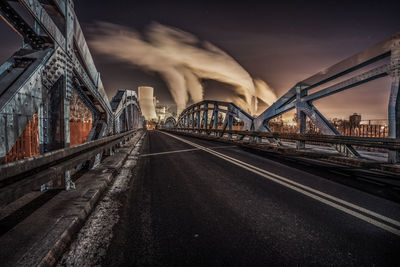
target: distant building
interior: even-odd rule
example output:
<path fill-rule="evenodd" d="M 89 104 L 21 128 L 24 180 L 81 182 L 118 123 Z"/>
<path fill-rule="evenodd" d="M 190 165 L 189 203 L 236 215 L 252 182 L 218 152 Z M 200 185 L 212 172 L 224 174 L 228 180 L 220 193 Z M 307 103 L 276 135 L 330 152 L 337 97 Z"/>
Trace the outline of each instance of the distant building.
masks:
<path fill-rule="evenodd" d="M 158 119 L 157 118 L 156 112 L 155 110 L 155 106 L 154 102 L 156 101 L 154 97 L 153 98 L 154 89 L 153 87 L 143 86 L 139 86 L 138 89 L 138 98 L 142 113 L 146 120 Z"/>
<path fill-rule="evenodd" d="M 166 107 L 164 106 L 156 106 L 156 113 L 159 120 L 160 121 L 164 121 L 166 118 Z"/>
<path fill-rule="evenodd" d="M 361 115 L 356 113 L 353 113 L 355 114 L 349 116 L 349 120 L 351 127 L 358 127 L 360 125 L 361 119 Z"/>

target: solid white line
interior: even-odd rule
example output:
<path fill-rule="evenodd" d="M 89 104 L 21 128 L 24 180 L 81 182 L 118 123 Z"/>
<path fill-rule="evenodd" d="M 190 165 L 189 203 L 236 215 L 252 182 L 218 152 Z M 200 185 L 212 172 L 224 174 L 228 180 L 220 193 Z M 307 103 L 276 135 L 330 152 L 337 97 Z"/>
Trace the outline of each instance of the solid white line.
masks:
<path fill-rule="evenodd" d="M 175 153 L 187 152 L 192 151 L 196 151 L 200 149 L 198 148 L 194 148 L 192 149 L 176 150 L 172 151 L 160 152 L 144 154 L 140 155 L 140 157 L 150 156 L 157 155 L 161 155 Z"/>
<path fill-rule="evenodd" d="M 312 188 L 298 183 L 276 174 L 267 171 L 241 161 L 220 153 L 179 137 L 163 132 L 163 133 L 168 135 L 183 142 L 191 145 L 223 159 L 268 179 L 312 198 L 360 219 L 399 236 L 400 236 L 400 230 L 397 229 L 355 211 L 349 209 L 331 201 L 320 197 L 321 196 L 330 199 L 347 206 L 397 226 L 400 226 L 400 222 L 382 215 L 356 205 L 335 197 Z M 304 191 L 306 190 L 311 192 Z"/>
<path fill-rule="evenodd" d="M 352 176 L 350 175 L 339 171 L 331 170 L 329 171 L 329 172 L 339 175 L 350 177 Z"/>
<path fill-rule="evenodd" d="M 176 153 L 186 152 L 202 150 L 198 148 L 194 148 L 192 149 L 175 150 L 171 151 L 159 152 L 145 154 L 141 154 L 140 157 L 150 156 L 159 155 L 169 154 Z M 209 147 L 215 149 L 223 148 L 227 148 L 238 147 L 236 146 L 218 146 L 214 147 Z"/>
<path fill-rule="evenodd" d="M 237 148 L 237 145 L 233 145 L 231 146 L 221 146 L 209 147 L 205 147 L 210 149 L 212 148 L 214 149 L 225 148 Z"/>
<path fill-rule="evenodd" d="M 400 222 L 372 211 L 366 209 L 354 204 L 341 199 L 320 191 L 296 182 L 289 179 L 281 176 L 259 168 L 241 161 L 225 155 L 215 151 L 214 152 L 238 162 L 242 164 L 244 164 L 259 171 L 278 179 L 309 191 L 342 204 L 352 208 L 380 219 L 392 224 L 400 227 Z"/>
<path fill-rule="evenodd" d="M 228 156 L 223 154 L 216 151 L 210 150 L 210 153 L 216 153 L 223 157 L 229 158 L 231 160 L 237 161 L 238 163 L 243 164 L 251 168 L 253 168 L 268 175 L 270 175 L 285 182 L 287 182 L 296 186 L 312 192 L 335 201 L 352 208 L 368 214 L 375 217 L 395 225 L 400 227 L 400 222 L 387 217 L 356 205 L 320 191 L 304 185 L 293 181 L 287 178 L 281 176 L 259 168 L 244 162 Z M 195 143 L 185 140 L 191 143 L 195 144 Z"/>

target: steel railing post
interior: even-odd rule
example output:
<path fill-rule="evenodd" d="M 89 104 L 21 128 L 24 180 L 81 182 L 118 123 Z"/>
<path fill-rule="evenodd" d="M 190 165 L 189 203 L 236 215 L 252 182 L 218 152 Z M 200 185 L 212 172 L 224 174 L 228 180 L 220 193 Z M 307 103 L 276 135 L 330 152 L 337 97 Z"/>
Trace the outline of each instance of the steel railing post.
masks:
<path fill-rule="evenodd" d="M 216 104 L 214 104 L 214 127 L 215 131 L 214 135 L 217 136 L 218 136 L 218 131 L 217 133 L 218 129 L 219 120 L 218 115 L 218 105 Z"/>
<path fill-rule="evenodd" d="M 393 39 L 391 50 L 391 63 L 390 61 L 391 69 L 391 74 L 390 72 L 391 80 L 391 89 L 388 108 L 389 134 L 388 138 L 400 138 L 400 94 L 399 90 L 400 84 L 400 35 L 396 35 Z M 398 150 L 388 150 L 388 163 L 396 163 L 400 162 L 400 154 Z"/>

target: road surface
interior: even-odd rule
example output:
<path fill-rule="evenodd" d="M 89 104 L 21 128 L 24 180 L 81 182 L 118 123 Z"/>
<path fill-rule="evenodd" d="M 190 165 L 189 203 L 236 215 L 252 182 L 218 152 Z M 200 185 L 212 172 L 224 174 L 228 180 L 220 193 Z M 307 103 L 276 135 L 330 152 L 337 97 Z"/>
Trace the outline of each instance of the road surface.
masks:
<path fill-rule="evenodd" d="M 385 189 L 366 181 L 375 174 L 350 168 L 344 169 L 338 165 L 297 158 L 279 158 L 275 156 L 259 155 L 232 145 L 180 136 L 173 136 L 157 131 L 149 131 L 143 145 L 143 150 L 140 157 L 117 224 L 103 265 L 108 266 L 122 265 L 127 266 L 299 266 L 319 265 L 398 266 L 400 258 L 400 205 L 391 199 L 396 198 L 396 189 L 387 197 Z"/>

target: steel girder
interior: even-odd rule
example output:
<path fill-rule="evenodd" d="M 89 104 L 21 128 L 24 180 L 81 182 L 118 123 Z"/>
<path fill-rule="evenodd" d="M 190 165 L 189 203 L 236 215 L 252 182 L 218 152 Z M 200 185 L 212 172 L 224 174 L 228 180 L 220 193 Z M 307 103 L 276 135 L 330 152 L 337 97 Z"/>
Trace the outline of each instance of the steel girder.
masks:
<path fill-rule="evenodd" d="M 223 135 L 225 129 L 230 127 L 232 116 L 242 119 L 245 123 L 244 129 L 251 131 L 271 132 L 269 125 L 270 120 L 293 109 L 297 110 L 298 133 L 305 134 L 307 117 L 315 124 L 322 134 L 340 136 L 336 129 L 317 109 L 313 104 L 314 101 L 383 77 L 390 76 L 392 83 L 388 108 L 389 130 L 389 138 L 400 139 L 400 133 L 400 34 L 396 34 L 390 38 L 368 48 L 363 51 L 336 64 L 298 83 L 255 119 L 238 108 L 232 103 L 206 100 L 192 105 L 185 109 L 179 116 L 176 127 L 186 130 L 191 127 L 193 129 L 218 129 L 218 112 L 226 113 L 221 132 L 220 130 L 218 135 Z M 338 151 L 349 156 L 360 156 L 350 144 L 345 145 L 333 145 Z M 389 162 L 393 163 L 400 162 L 400 155 L 397 150 L 389 151 Z M 332 85 L 326 85 L 338 78 L 342 78 L 346 75 L 352 76 Z M 201 116 L 201 123 L 193 124 L 193 114 L 197 114 L 197 122 Z M 297 148 L 304 148 L 305 142 L 301 140 L 297 142 Z M 277 138 L 268 138 L 269 141 L 282 145 Z M 370 69 L 361 73 L 354 72 L 365 67 L 370 67 Z M 382 63 L 376 66 L 381 59 L 389 59 L 390 63 Z M 325 87 L 310 94 L 309 90 L 325 86 Z M 212 112 L 209 118 L 208 110 Z M 224 106 L 226 109 L 219 108 Z"/>
<path fill-rule="evenodd" d="M 22 49 L 16 53 L 5 63 L 13 63 L 0 74 L 0 160 L 2 160 L 14 144 L 19 136 L 23 131 L 35 112 L 38 111 L 43 103 L 43 89 L 41 76 L 44 68 L 44 64 L 55 50 L 50 48 L 38 51 Z M 45 116 L 42 111 L 39 118 Z"/>
<path fill-rule="evenodd" d="M 400 90 L 399 92 L 400 84 L 400 34 L 398 34 L 397 37 L 394 37 L 391 47 L 390 75 L 391 79 L 391 88 L 388 109 L 389 131 L 389 138 L 400 138 Z M 389 152 L 389 163 L 395 163 L 400 162 L 400 156 L 399 151 L 394 150 Z"/>
<path fill-rule="evenodd" d="M 71 99 L 72 90 L 76 91 L 81 99 L 94 114 L 93 128 L 88 140 L 97 139 L 116 132 L 120 114 L 128 110 L 128 120 L 126 129 L 143 128 L 143 118 L 136 97 L 126 96 L 121 106 L 114 112 L 111 107 L 99 74 L 95 66 L 74 10 L 73 1 L 69 0 L 42 1 L 36 0 L 18 0 L 11 6 L 8 1 L 2 0 L 0 4 L 0 15 L 24 40 L 24 46 L 18 51 L 6 62 L 0 66 L 0 162 L 5 157 L 35 112 L 39 113 L 39 129 L 40 149 L 41 153 L 69 146 L 69 103 Z M 33 18 L 33 25 L 18 14 L 20 8 L 14 8 L 17 3 Z"/>
<path fill-rule="evenodd" d="M 254 130 L 253 121 L 253 117 L 241 109 L 233 103 L 218 101 L 205 100 L 198 103 L 194 104 L 183 110 L 178 119 L 175 125 L 179 128 L 191 128 L 195 131 L 199 129 L 218 129 L 219 123 L 219 114 L 225 114 L 225 119 L 221 122 L 223 130 L 232 130 L 233 120 L 235 118 L 239 119 L 244 122 L 243 130 Z"/>
<path fill-rule="evenodd" d="M 174 117 L 168 117 L 165 121 L 164 126 L 168 128 L 171 128 L 176 127 L 176 121 Z"/>
<path fill-rule="evenodd" d="M 137 95 L 135 91 L 129 90 L 119 90 L 113 98 L 110 104 L 112 109 L 114 113 L 114 132 L 119 133 L 124 131 L 138 129 L 143 127 L 144 118 L 143 118 L 140 107 L 138 103 Z"/>
<path fill-rule="evenodd" d="M 399 106 L 400 104 L 398 95 L 399 85 L 399 69 L 400 65 L 399 54 L 399 49 L 400 35 L 398 34 L 388 39 L 377 44 L 314 75 L 298 83 L 255 119 L 254 123 L 256 131 L 270 131 L 268 125 L 270 120 L 286 112 L 296 108 L 297 112 L 298 126 L 298 133 L 305 133 L 306 116 L 316 125 L 323 134 L 334 135 L 339 135 L 338 131 L 329 122 L 316 108 L 313 104 L 313 101 L 324 98 L 342 91 L 347 90 L 376 79 L 390 75 L 392 80 L 391 95 L 389 103 L 389 137 L 394 138 L 400 138 L 400 119 Z M 310 90 L 328 83 L 344 76 L 345 75 L 353 75 L 345 80 L 326 87 L 316 92 L 309 94 Z M 353 156 L 358 156 L 357 151 L 347 144 L 346 146 L 335 146 L 338 151 Z M 399 162 L 400 158 L 397 152 L 389 152 L 389 162 Z M 367 66 L 372 66 L 373 68 L 360 74 L 354 74 L 355 71 Z M 385 58 L 389 59 L 391 63 L 383 63 L 377 67 L 371 65 Z M 305 144 L 298 141 L 298 147 L 302 148 Z"/>

